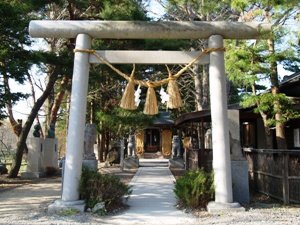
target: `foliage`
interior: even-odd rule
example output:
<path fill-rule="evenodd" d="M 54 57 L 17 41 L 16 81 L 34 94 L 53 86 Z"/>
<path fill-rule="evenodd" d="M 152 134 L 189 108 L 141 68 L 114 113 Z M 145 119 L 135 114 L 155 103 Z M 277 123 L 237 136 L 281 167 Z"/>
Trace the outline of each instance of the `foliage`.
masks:
<path fill-rule="evenodd" d="M 122 109 L 118 107 L 113 109 L 110 113 L 106 113 L 102 111 L 97 113 L 97 116 L 99 120 L 103 123 L 103 127 L 107 127 L 108 128 L 117 136 L 121 137 L 124 135 L 134 131 L 142 129 L 152 124 L 153 120 L 156 117 L 152 116 L 148 116 L 142 113 L 140 109 L 132 111 Z"/>
<path fill-rule="evenodd" d="M 166 7 L 168 11 L 167 17 L 176 18 L 176 20 L 198 20 L 203 21 L 222 20 L 236 18 L 235 12 L 229 7 L 230 0 L 225 0 L 221 1 L 215 0 L 206 1 L 184 0 L 170 0 L 166 2 Z"/>
<path fill-rule="evenodd" d="M 117 176 L 108 174 L 101 174 L 95 171 L 92 171 L 84 167 L 83 169 L 80 181 L 79 190 L 81 198 L 85 200 L 88 208 L 92 208 L 98 203 L 103 202 L 105 203 L 105 207 L 108 212 L 118 206 L 123 205 L 122 201 L 124 197 L 128 197 L 131 193 L 131 187 L 121 182 Z"/>
<path fill-rule="evenodd" d="M 292 71 L 299 71 L 300 66 L 298 57 L 299 55 L 299 47 L 291 42 L 287 41 L 287 34 L 291 39 L 292 33 L 286 25 L 287 22 L 295 22 L 296 15 L 299 12 L 300 6 L 298 1 L 254 0 L 247 1 L 243 0 L 232 0 L 231 7 L 235 10 L 240 13 L 240 21 L 262 21 L 267 22 L 273 25 L 272 31 L 272 35 L 266 36 L 266 40 L 228 42 L 226 56 L 226 67 L 231 81 L 240 86 L 241 94 L 245 95 L 242 104 L 244 106 L 255 106 L 255 112 L 260 113 L 265 127 L 268 148 L 272 148 L 272 138 L 270 130 L 270 126 L 275 126 L 276 139 L 278 148 L 286 149 L 287 145 L 285 139 L 284 125 L 287 120 L 299 117 L 298 113 L 292 110 L 292 103 L 286 96 L 280 93 L 280 75 L 278 72 L 278 65 L 283 65 L 285 69 Z M 272 87 L 272 93 L 269 92 L 267 85 Z M 263 81 L 267 87 L 260 86 Z M 258 87 L 263 88 L 264 92 L 259 91 Z"/>
<path fill-rule="evenodd" d="M 300 116 L 299 112 L 295 110 L 292 109 L 292 104 L 293 104 L 292 100 L 287 97 L 286 95 L 281 93 L 274 95 L 271 93 L 264 93 L 260 95 L 245 95 L 241 104 L 244 107 L 251 107 L 255 105 L 257 105 L 253 112 L 258 113 L 263 112 L 267 117 L 267 125 L 271 127 L 272 126 L 276 126 L 276 123 L 284 123 L 291 119 L 299 118 Z M 275 118 L 275 114 L 279 112 L 283 115 L 282 116 L 278 122 Z M 276 103 L 281 108 L 276 108 L 272 106 Z"/>
<path fill-rule="evenodd" d="M 184 175 L 176 180 L 175 187 L 174 191 L 178 199 L 180 204 L 181 204 L 185 207 L 192 208 L 205 208 L 209 201 L 213 199 L 214 194 L 213 173 L 211 172 L 206 172 L 202 169 L 189 171 Z"/>
<path fill-rule="evenodd" d="M 0 95 L 1 99 L 0 106 L 0 119 L 6 116 L 4 110 L 5 106 L 8 101 L 14 103 L 20 99 L 25 97 L 22 93 L 18 92 L 13 93 L 9 93 L 7 85 L 4 85 L 5 83 L 4 79 L 14 79 L 19 83 L 23 83 L 25 79 L 25 75 L 29 67 L 28 59 L 30 55 L 29 51 L 23 49 L 22 45 L 27 45 L 30 43 L 27 35 L 24 29 L 25 25 L 28 21 L 28 17 L 24 17 L 23 8 L 26 7 L 26 3 L 21 4 L 17 4 L 11 1 L 0 1 L 0 11 L 1 15 L 0 26 L 0 34 L 1 32 L 0 40 L 1 44 L 0 49 Z"/>

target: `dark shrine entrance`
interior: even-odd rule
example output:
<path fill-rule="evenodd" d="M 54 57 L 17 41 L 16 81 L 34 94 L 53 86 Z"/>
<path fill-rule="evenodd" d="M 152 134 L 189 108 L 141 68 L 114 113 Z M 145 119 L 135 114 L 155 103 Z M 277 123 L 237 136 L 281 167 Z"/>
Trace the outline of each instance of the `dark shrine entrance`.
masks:
<path fill-rule="evenodd" d="M 154 153 L 160 151 L 160 130 L 156 128 L 151 128 L 153 129 L 146 129 L 145 132 L 145 148 L 144 146 L 145 152 L 151 153 Z"/>

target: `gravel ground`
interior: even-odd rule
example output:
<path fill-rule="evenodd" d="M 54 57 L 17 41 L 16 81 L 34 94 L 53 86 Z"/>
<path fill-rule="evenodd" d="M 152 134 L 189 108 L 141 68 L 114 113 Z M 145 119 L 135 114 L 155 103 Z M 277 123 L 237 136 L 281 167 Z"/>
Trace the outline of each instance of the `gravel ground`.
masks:
<path fill-rule="evenodd" d="M 291 207 L 278 207 L 278 206 L 265 208 L 265 206 L 261 208 L 252 208 L 245 212 L 237 212 L 225 214 L 217 215 L 210 215 L 206 212 L 197 213 L 197 217 L 195 218 L 193 223 L 186 223 L 186 225 L 193 224 L 201 224 L 205 225 L 218 224 L 226 225 L 231 224 L 242 225 L 260 225 L 264 224 L 281 225 L 293 224 L 295 225 L 300 224 L 300 212 L 299 208 Z M 101 217 L 95 216 L 89 213 L 65 216 L 61 215 L 47 215 L 46 211 L 46 204 L 45 206 L 40 207 L 38 211 L 27 214 L 18 213 L 18 215 L 15 215 L 8 218 L 0 219 L 0 224 L 116 224 L 111 221 L 111 217 Z M 157 223 L 152 224 L 170 224 L 166 221 L 157 221 Z"/>
<path fill-rule="evenodd" d="M 37 182 L 30 184 L 25 184 L 21 186 L 0 192 L 0 224 L 87 224 L 117 224 L 113 222 L 113 216 L 109 217 L 101 217 L 88 213 L 70 215 L 49 215 L 46 210 L 48 205 L 56 199 L 60 198 L 60 178 L 42 179 L 41 182 Z M 262 224 L 267 225 L 284 225 L 291 224 L 295 225 L 300 224 L 300 206 L 283 206 L 266 198 L 254 197 L 254 202 L 247 206 L 245 212 L 239 212 L 225 213 L 218 215 L 211 215 L 204 211 L 188 212 L 194 218 L 191 223 L 190 219 L 185 225 L 198 224 L 208 225 L 215 224 L 227 225 L 230 224 L 243 225 L 241 224 L 260 225 Z M 135 171 L 124 173 L 116 169 L 105 169 L 109 173 L 119 173 L 118 175 L 122 177 L 125 182 L 129 182 Z M 150 224 L 169 224 L 168 221 L 157 221 Z"/>

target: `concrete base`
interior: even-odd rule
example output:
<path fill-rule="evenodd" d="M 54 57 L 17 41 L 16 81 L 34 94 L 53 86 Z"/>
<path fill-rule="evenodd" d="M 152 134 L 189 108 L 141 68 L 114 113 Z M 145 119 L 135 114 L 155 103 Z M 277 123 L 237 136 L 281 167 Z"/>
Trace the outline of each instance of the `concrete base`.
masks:
<path fill-rule="evenodd" d="M 137 169 L 139 166 L 139 159 L 136 157 L 128 157 L 124 159 L 123 162 L 123 169 Z"/>
<path fill-rule="evenodd" d="M 84 212 L 85 206 L 84 200 L 71 201 L 67 201 L 57 200 L 56 201 L 48 206 L 48 213 L 52 214 L 59 213 L 63 211 L 72 209 L 77 210 L 79 211 L 77 212 Z"/>
<path fill-rule="evenodd" d="M 182 158 L 178 158 L 176 159 L 169 159 L 169 168 L 178 168 L 183 169 L 185 168 L 185 164 L 183 159 Z"/>
<path fill-rule="evenodd" d="M 41 172 L 24 172 L 22 173 L 21 174 L 21 178 L 28 179 L 36 179 L 40 178 L 45 177 L 45 173 Z"/>
<path fill-rule="evenodd" d="M 241 161 L 231 161 L 232 184 L 233 198 L 233 202 L 238 202 L 242 204 L 246 204 L 250 202 L 249 186 L 248 171 L 248 162 L 245 160 Z"/>
<path fill-rule="evenodd" d="M 85 167 L 89 169 L 89 170 L 96 171 L 98 170 L 98 161 L 95 159 L 84 159 L 83 161 L 83 165 L 82 163 L 83 167 Z"/>
<path fill-rule="evenodd" d="M 243 211 L 245 211 L 245 208 L 240 205 L 240 204 L 235 202 L 233 203 L 225 203 L 209 202 L 207 206 L 207 209 L 209 213 L 214 214 L 220 214 L 228 212 Z"/>

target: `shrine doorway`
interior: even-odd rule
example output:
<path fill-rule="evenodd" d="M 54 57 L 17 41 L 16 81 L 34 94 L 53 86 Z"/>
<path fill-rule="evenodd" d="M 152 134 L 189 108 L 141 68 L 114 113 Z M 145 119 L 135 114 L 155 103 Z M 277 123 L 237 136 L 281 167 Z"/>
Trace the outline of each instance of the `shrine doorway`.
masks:
<path fill-rule="evenodd" d="M 161 151 L 161 139 L 160 130 L 157 128 L 150 128 L 145 130 L 145 146 L 144 148 L 146 153 L 155 153 L 159 151 Z"/>

